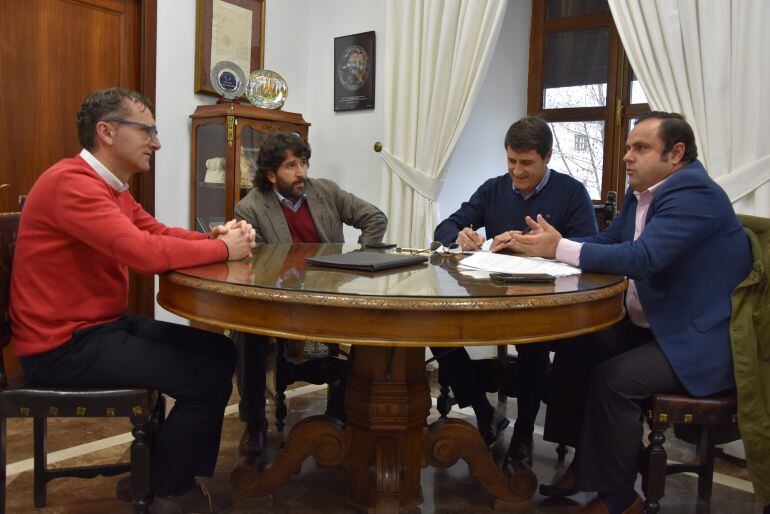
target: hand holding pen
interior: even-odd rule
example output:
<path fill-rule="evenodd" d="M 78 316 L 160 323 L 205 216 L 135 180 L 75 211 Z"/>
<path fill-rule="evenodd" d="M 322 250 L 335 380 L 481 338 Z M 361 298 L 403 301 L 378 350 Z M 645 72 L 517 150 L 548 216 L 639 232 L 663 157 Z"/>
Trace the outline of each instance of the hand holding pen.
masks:
<path fill-rule="evenodd" d="M 494 237 L 490 250 L 492 252 L 498 252 L 504 250 L 508 250 L 512 252 L 517 252 L 517 246 L 514 240 L 514 235 L 523 235 L 530 232 L 531 228 L 527 227 L 522 230 L 514 230 L 506 231 Z"/>
<path fill-rule="evenodd" d="M 456 241 L 461 247 L 463 251 L 475 251 L 480 250 L 485 238 L 476 232 L 472 224 L 468 227 L 466 227 L 459 231 Z"/>

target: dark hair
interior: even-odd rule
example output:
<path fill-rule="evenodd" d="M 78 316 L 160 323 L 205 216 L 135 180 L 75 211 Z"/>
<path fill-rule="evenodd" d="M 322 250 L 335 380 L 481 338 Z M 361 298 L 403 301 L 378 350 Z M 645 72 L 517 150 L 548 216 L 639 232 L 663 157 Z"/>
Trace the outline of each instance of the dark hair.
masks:
<path fill-rule="evenodd" d="M 96 91 L 90 94 L 82 104 L 76 118 L 79 140 L 82 147 L 90 151 L 94 148 L 95 127 L 99 121 L 111 118 L 121 118 L 129 113 L 129 102 L 138 103 L 151 110 L 153 105 L 148 98 L 137 92 L 119 88 L 109 88 Z"/>
<path fill-rule="evenodd" d="M 506 134 L 504 144 L 505 148 L 520 151 L 536 150 L 541 157 L 545 159 L 553 144 L 553 136 L 549 126 L 542 118 L 534 116 L 527 116 L 512 124 Z"/>
<path fill-rule="evenodd" d="M 698 154 L 693 131 L 691 127 L 685 120 L 681 114 L 658 111 L 653 111 L 648 113 L 643 114 L 637 118 L 637 124 L 642 121 L 649 119 L 657 119 L 661 120 L 658 130 L 658 135 L 664 143 L 663 155 L 669 154 L 677 142 L 683 142 L 685 149 L 682 159 L 686 165 L 697 159 Z"/>
<path fill-rule="evenodd" d="M 311 155 L 311 150 L 308 142 L 303 139 L 296 133 L 276 133 L 267 137 L 262 143 L 260 147 L 256 162 L 256 172 L 253 185 L 261 191 L 268 191 L 272 189 L 272 185 L 267 177 L 268 171 L 276 171 L 285 160 L 289 151 L 295 156 L 299 158 L 309 160 Z"/>

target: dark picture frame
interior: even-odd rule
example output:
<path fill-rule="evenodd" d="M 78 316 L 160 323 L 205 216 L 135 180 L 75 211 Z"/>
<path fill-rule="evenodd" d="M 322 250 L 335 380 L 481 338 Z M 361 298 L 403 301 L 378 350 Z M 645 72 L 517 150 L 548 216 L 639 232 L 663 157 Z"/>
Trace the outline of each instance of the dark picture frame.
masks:
<path fill-rule="evenodd" d="M 351 35 L 334 38 L 334 112 L 370 109 L 375 109 L 376 31 L 370 31 Z"/>
<path fill-rule="evenodd" d="M 263 68 L 264 58 L 265 10 L 265 0 L 197 0 L 196 32 L 195 85 L 195 93 L 200 93 L 218 96 L 212 86 L 210 78 L 211 68 L 217 63 L 212 61 L 212 50 L 220 55 L 219 60 L 230 60 L 242 66 L 244 54 L 248 53 L 248 69 L 242 69 L 247 78 L 255 70 Z M 227 34 L 227 41 L 214 41 L 212 35 L 220 31 Z M 221 55 L 225 48 L 232 48 L 240 59 L 233 56 Z M 234 27 L 242 30 L 222 30 L 223 27 Z M 215 18 L 215 1 L 220 16 Z M 244 31 L 251 34 L 240 37 Z M 250 25 L 250 30 L 243 30 Z"/>

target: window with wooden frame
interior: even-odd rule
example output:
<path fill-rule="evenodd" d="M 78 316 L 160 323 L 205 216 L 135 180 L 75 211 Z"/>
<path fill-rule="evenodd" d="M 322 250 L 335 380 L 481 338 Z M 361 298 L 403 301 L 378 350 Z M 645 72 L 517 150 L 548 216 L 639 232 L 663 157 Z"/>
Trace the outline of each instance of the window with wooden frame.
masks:
<path fill-rule="evenodd" d="M 616 191 L 620 203 L 626 188 L 625 167 L 622 160 L 626 138 L 635 118 L 649 109 L 646 97 L 630 66 L 616 29 L 606 0 L 532 0 L 532 12 L 528 91 L 528 114 L 541 116 L 549 122 L 554 135 L 554 149 L 550 164 L 555 170 L 567 173 L 583 182 L 595 204 L 603 203 L 609 191 Z"/>

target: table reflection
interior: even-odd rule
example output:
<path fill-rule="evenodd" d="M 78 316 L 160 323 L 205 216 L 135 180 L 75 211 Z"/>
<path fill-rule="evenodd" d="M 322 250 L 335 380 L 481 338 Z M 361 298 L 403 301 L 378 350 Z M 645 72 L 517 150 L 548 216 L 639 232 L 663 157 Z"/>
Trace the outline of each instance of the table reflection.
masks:
<path fill-rule="evenodd" d="M 307 258 L 362 250 L 358 245 L 326 244 L 263 244 L 254 249 L 252 258 L 241 261 L 220 263 L 212 265 L 178 270 L 180 274 L 202 279 L 263 288 L 274 288 L 284 290 L 353 295 L 403 297 L 429 297 L 470 298 L 543 295 L 591 291 L 623 282 L 623 277 L 590 273 L 556 278 L 553 283 L 494 284 L 488 277 L 476 278 L 460 271 L 457 266 L 465 256 L 448 254 L 432 254 L 428 263 L 374 272 L 337 269 L 308 264 Z"/>

